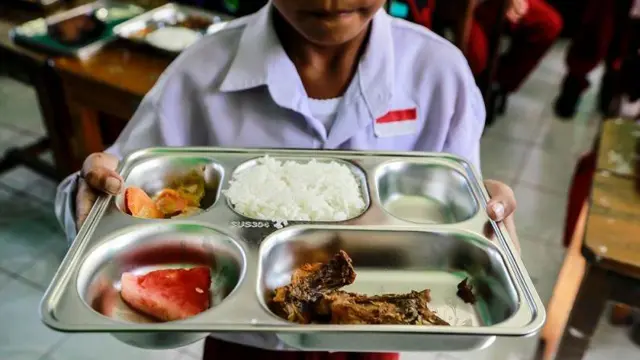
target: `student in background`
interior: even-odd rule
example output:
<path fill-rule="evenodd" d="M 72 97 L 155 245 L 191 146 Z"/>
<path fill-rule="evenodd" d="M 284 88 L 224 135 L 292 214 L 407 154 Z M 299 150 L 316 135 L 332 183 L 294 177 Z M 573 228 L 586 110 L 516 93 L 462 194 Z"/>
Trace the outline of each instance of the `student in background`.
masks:
<path fill-rule="evenodd" d="M 495 82 L 493 86 L 494 96 L 498 96 L 496 103 L 498 113 L 503 113 L 506 109 L 508 96 L 519 89 L 522 84 L 533 71 L 561 33 L 563 24 L 560 14 L 550 5 L 543 0 L 509 0 L 506 29 L 507 33 L 511 35 L 511 42 L 508 49 L 499 60 Z M 489 46 L 488 36 L 498 19 L 499 8 L 501 0 L 482 0 L 475 11 L 474 21 L 469 36 L 469 41 L 466 55 L 473 73 L 477 76 L 483 73 L 488 66 Z"/>
<path fill-rule="evenodd" d="M 558 12 L 543 0 L 509 0 L 507 15 L 507 31 L 511 36 L 511 45 L 505 54 L 501 57 L 493 90 L 498 99 L 497 103 L 499 112 L 505 112 L 508 95 L 518 90 L 521 85 L 535 68 L 561 33 L 563 24 L 562 19 Z M 489 41 L 488 36 L 498 20 L 499 8 L 502 0 L 480 0 L 474 12 L 474 16 L 469 35 L 466 56 L 473 73 L 478 79 L 487 68 L 489 57 Z M 434 8 L 447 5 L 447 10 L 438 13 L 447 19 L 436 19 L 450 25 L 460 20 L 453 18 L 462 16 L 458 9 L 449 9 L 452 0 L 392 0 L 389 4 L 390 14 L 430 28 L 434 20 Z"/>
<path fill-rule="evenodd" d="M 640 2 L 636 0 L 588 0 L 582 20 L 582 25 L 576 32 L 567 54 L 566 62 L 568 71 L 563 81 L 560 93 L 555 103 L 555 113 L 561 118 L 569 119 L 573 118 L 579 105 L 582 94 L 589 88 L 590 84 L 587 77 L 601 62 L 605 61 L 605 72 L 599 92 L 598 107 L 601 112 L 606 113 L 612 99 L 617 76 L 620 70 L 622 63 L 621 59 L 626 41 L 627 26 L 629 22 L 630 10 L 639 7 Z"/>

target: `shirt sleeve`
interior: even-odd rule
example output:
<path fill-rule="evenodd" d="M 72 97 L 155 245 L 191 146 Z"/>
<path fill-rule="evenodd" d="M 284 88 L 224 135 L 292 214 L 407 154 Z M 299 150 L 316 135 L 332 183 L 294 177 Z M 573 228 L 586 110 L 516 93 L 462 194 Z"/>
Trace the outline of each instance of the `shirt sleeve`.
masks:
<path fill-rule="evenodd" d="M 484 101 L 466 60 L 460 51 L 456 50 L 441 53 L 433 62 L 435 67 L 427 71 L 423 77 L 428 80 L 429 85 L 422 89 L 419 96 L 431 96 L 425 115 L 425 122 L 414 146 L 415 151 L 439 151 L 460 157 L 480 171 L 480 139 L 483 133 L 486 115 Z"/>
<path fill-rule="evenodd" d="M 465 159 L 476 168 L 478 172 L 481 172 L 480 156 L 480 141 L 484 128 L 486 117 L 486 112 L 483 98 L 479 89 L 471 73 L 470 69 L 466 66 L 462 75 L 458 81 L 458 89 L 452 116 L 443 151 L 449 153 L 459 156 Z"/>
<path fill-rule="evenodd" d="M 453 110 L 448 112 L 450 114 L 449 126 L 442 151 L 448 153 L 458 156 L 466 160 L 480 172 L 480 139 L 484 130 L 486 115 L 484 100 L 464 56 L 460 52 L 459 61 L 451 61 L 458 64 L 456 71 L 452 78 L 454 86 L 451 87 L 450 99 L 453 104 Z"/>

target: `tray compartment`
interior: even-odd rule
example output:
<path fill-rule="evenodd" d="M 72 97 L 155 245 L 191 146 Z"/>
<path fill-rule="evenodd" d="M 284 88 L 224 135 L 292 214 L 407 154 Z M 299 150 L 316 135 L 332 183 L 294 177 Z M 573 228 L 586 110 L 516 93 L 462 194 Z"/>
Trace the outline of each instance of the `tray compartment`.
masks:
<path fill-rule="evenodd" d="M 430 224 L 450 224 L 459 223 L 470 219 L 478 212 L 479 206 L 477 201 L 473 194 L 469 183 L 463 174 L 452 168 L 438 164 L 432 164 L 407 160 L 398 160 L 385 163 L 375 170 L 376 189 L 382 206 L 390 215 L 402 220 L 415 223 Z"/>
<path fill-rule="evenodd" d="M 367 176 L 363 170 L 352 162 L 333 157 L 321 156 L 312 157 L 304 156 L 269 156 L 270 159 L 284 163 L 290 161 L 305 164 L 313 160 L 319 163 L 328 163 L 333 162 L 347 167 L 353 176 L 358 186 L 359 191 L 364 204 L 362 210 L 340 221 L 311 221 L 315 223 L 337 223 L 343 221 L 348 221 L 357 218 L 366 212 L 370 206 L 370 201 L 369 190 L 367 184 Z M 259 221 L 280 221 L 285 220 L 288 222 L 295 222 L 296 220 L 290 218 L 280 219 L 268 219 L 253 217 L 238 210 L 231 201 L 225 194 L 226 201 L 230 209 L 243 218 Z M 259 165 L 264 157 L 252 159 L 243 163 L 236 168 L 231 175 L 231 180 L 234 180 L 238 174 L 251 169 Z M 265 191 L 271 191 L 271 189 L 266 188 Z"/>
<path fill-rule="evenodd" d="M 214 229 L 194 224 L 170 224 L 166 224 L 129 227 L 108 238 L 89 253 L 80 266 L 77 281 L 77 291 L 86 305 L 102 315 L 120 322 L 131 323 L 156 323 L 149 318 L 134 311 L 121 300 L 120 293 L 120 278 L 125 271 L 140 275 L 154 270 L 172 268 L 188 268 L 199 265 L 210 266 L 212 273 L 212 285 L 209 291 L 211 298 L 211 309 L 195 317 L 199 317 L 210 311 L 215 311 L 215 307 L 234 291 L 242 280 L 246 267 L 244 251 L 232 238 Z"/>
<path fill-rule="evenodd" d="M 407 293 L 413 290 L 431 289 L 432 302 L 428 306 L 453 327 L 488 327 L 504 322 L 518 310 L 519 298 L 500 251 L 494 246 L 475 234 L 462 231 L 433 231 L 362 229 L 346 230 L 332 230 L 328 228 L 299 226 L 282 230 L 267 238 L 260 248 L 258 278 L 258 295 L 267 310 L 268 300 L 275 288 L 288 284 L 293 270 L 306 263 L 325 262 L 339 250 L 344 250 L 352 259 L 357 275 L 355 283 L 343 289 L 347 291 L 372 295 L 387 293 Z M 470 279 L 478 300 L 475 305 L 465 304 L 456 294 L 458 285 L 466 276 Z"/>
<path fill-rule="evenodd" d="M 225 174 L 224 168 L 219 164 L 210 158 L 202 157 L 176 156 L 171 156 L 167 155 L 150 158 L 133 165 L 127 173 L 123 175 L 125 182 L 125 187 L 135 186 L 144 190 L 148 195 L 152 197 L 162 190 L 170 185 L 172 181 L 188 174 L 195 169 L 203 168 L 205 190 L 205 194 L 200 205 L 200 209 L 206 210 L 214 206 L 220 195 L 221 184 Z M 124 213 L 124 192 L 119 195 L 115 198 L 117 208 Z"/>

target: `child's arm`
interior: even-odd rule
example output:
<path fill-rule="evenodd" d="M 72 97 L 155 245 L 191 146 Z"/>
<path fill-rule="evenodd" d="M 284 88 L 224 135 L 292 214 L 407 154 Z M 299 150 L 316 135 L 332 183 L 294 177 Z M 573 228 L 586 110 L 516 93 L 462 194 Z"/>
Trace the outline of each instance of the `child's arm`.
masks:
<path fill-rule="evenodd" d="M 440 65 L 437 73 L 439 77 L 434 80 L 439 92 L 431 105 L 426 124 L 414 150 L 419 151 L 430 151 L 429 134 L 436 128 L 446 134 L 442 151 L 458 156 L 466 160 L 480 172 L 480 139 L 484 129 L 486 114 L 484 101 L 467 62 L 459 50 L 455 50 L 456 53 L 446 58 L 446 65 Z"/>

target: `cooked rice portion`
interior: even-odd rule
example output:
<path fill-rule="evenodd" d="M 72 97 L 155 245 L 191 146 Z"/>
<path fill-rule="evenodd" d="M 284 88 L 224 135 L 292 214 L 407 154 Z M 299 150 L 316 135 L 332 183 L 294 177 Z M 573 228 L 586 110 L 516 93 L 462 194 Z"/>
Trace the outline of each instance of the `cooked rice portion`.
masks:
<path fill-rule="evenodd" d="M 258 160 L 257 165 L 236 173 L 230 183 L 230 187 L 224 192 L 236 211 L 248 217 L 269 220 L 310 221 L 342 221 L 359 215 L 364 211 L 366 204 L 360 187 L 353 173 L 348 166 L 335 161 L 318 161 L 314 159 L 305 163 L 296 161 L 281 161 L 267 156 Z"/>

